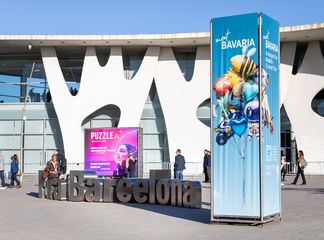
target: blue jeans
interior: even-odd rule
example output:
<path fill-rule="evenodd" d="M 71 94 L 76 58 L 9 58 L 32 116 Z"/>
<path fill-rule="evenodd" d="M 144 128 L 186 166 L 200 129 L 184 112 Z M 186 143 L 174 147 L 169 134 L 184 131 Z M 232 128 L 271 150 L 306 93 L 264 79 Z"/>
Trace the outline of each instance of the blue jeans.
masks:
<path fill-rule="evenodd" d="M 180 180 L 183 180 L 183 170 L 177 170 L 176 173 L 176 178 Z"/>
<path fill-rule="evenodd" d="M 4 187 L 5 187 L 5 181 L 4 174 L 4 170 L 0 171 L 0 172 L 1 186 Z"/>
<path fill-rule="evenodd" d="M 20 182 L 17 178 L 17 171 L 16 173 L 12 173 L 11 181 L 10 185 L 13 186 L 14 186 L 14 180 L 18 186 L 19 184 L 20 186 Z"/>

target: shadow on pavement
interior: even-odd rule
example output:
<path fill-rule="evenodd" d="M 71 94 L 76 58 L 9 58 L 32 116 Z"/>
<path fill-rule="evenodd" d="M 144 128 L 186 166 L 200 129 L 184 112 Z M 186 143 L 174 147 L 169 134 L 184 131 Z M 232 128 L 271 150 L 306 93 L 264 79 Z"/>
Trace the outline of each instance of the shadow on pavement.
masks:
<path fill-rule="evenodd" d="M 324 188 L 307 188 L 301 187 L 303 188 L 293 187 L 286 187 L 281 189 L 283 190 L 281 191 L 302 191 L 313 192 L 315 194 L 324 194 Z"/>
<path fill-rule="evenodd" d="M 212 205 L 208 202 L 202 202 L 202 205 L 210 206 Z"/>
<path fill-rule="evenodd" d="M 36 192 L 29 192 L 31 193 L 26 193 L 26 195 L 33 197 L 38 198 L 38 193 Z"/>
<path fill-rule="evenodd" d="M 161 214 L 169 216 L 183 219 L 196 222 L 208 224 L 210 223 L 210 210 L 201 208 L 202 209 L 195 209 L 178 207 L 166 205 L 150 204 L 143 204 L 130 203 L 126 204 L 123 204 L 124 206 L 136 208 Z"/>

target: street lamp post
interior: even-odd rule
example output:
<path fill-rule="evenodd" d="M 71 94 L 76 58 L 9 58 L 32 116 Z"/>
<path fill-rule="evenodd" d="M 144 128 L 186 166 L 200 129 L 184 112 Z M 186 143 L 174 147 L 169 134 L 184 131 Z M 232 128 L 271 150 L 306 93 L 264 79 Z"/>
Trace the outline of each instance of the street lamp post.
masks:
<path fill-rule="evenodd" d="M 21 133 L 20 146 L 21 152 L 20 150 L 21 168 L 21 179 L 22 181 L 24 170 L 24 149 L 24 139 L 25 127 L 27 119 L 26 110 L 27 97 L 28 93 L 27 89 L 25 94 L 23 108 L 22 116 Z M 30 81 L 32 77 L 34 70 L 35 66 L 35 62 L 33 62 L 31 70 L 28 81 L 27 82 L 27 87 L 30 85 Z"/>

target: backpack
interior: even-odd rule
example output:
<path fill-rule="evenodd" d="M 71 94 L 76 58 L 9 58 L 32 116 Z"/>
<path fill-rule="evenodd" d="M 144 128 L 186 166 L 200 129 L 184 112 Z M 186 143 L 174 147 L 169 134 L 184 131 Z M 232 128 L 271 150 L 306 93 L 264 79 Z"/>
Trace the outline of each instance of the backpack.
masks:
<path fill-rule="evenodd" d="M 43 179 L 47 180 L 45 179 L 47 179 L 49 175 L 49 171 L 45 168 L 43 171 L 42 175 Z"/>

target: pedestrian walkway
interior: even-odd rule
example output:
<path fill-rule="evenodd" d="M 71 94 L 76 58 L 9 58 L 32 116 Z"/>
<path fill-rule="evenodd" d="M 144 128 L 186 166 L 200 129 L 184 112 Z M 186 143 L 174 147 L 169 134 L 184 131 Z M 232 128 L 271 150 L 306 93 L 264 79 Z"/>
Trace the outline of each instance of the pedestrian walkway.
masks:
<path fill-rule="evenodd" d="M 292 177 L 287 177 L 287 182 L 282 188 L 282 197 L 283 221 L 279 223 L 275 222 L 267 224 L 263 227 L 254 227 L 250 226 L 209 224 L 210 214 L 210 185 L 203 183 L 203 209 L 190 209 L 167 206 L 142 204 L 90 203 L 83 202 L 79 203 L 60 201 L 54 201 L 37 198 L 36 178 L 25 178 L 20 189 L 8 189 L 0 191 L 0 208 L 1 214 L 0 239 L 25 240 L 50 239 L 85 239 L 89 240 L 104 239 L 126 239 L 137 240 L 174 239 L 178 240 L 185 239 L 189 240 L 193 239 L 250 240 L 282 239 L 286 240 L 291 239 L 324 239 L 324 230 L 323 226 L 324 218 L 324 176 L 307 177 L 307 185 L 291 185 Z"/>

